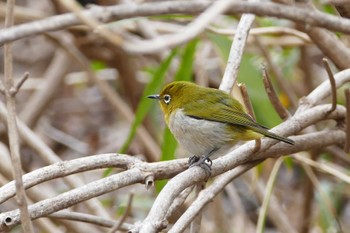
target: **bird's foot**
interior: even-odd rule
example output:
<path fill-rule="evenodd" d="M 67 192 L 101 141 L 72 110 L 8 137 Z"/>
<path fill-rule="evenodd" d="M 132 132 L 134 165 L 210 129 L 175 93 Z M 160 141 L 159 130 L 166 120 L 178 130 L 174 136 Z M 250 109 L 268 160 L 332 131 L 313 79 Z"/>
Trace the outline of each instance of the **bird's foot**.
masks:
<path fill-rule="evenodd" d="M 189 165 L 190 168 L 196 166 L 198 166 L 204 169 L 208 175 L 209 176 L 211 175 L 211 171 L 212 161 L 211 159 L 205 156 L 200 157 L 196 156 L 191 156 L 188 161 Z"/>

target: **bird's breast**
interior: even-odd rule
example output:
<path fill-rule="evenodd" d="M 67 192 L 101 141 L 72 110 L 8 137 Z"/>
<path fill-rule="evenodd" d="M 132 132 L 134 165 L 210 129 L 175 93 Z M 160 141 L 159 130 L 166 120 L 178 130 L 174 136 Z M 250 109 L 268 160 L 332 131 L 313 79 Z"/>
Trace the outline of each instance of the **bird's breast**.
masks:
<path fill-rule="evenodd" d="M 168 126 L 171 131 L 181 146 L 194 155 L 200 156 L 207 154 L 214 149 L 219 149 L 230 142 L 233 142 L 234 140 L 227 129 L 227 125 L 223 123 L 194 118 L 186 115 L 182 109 L 180 109 L 173 112 L 169 116 Z"/>

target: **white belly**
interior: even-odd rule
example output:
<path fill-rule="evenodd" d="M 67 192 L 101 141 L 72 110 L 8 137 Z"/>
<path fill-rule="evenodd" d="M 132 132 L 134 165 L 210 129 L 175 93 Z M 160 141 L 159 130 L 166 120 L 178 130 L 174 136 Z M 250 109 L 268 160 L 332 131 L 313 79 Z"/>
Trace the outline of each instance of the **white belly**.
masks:
<path fill-rule="evenodd" d="M 171 131 L 180 144 L 182 146 L 189 152 L 197 156 L 206 155 L 213 150 L 218 149 L 221 153 L 225 152 L 232 147 L 233 143 L 233 138 L 226 133 L 225 129 L 226 125 L 222 123 L 210 121 L 203 120 L 199 120 L 185 115 L 182 110 L 178 110 L 171 114 L 169 121 L 169 127 Z M 231 142 L 228 146 L 228 142 Z"/>

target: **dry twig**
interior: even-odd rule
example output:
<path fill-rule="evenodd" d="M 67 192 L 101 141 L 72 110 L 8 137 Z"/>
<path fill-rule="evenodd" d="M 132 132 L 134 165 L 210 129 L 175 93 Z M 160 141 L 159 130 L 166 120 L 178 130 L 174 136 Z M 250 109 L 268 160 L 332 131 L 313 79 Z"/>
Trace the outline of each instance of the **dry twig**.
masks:
<path fill-rule="evenodd" d="M 15 179 L 17 202 L 20 212 L 20 217 L 22 225 L 22 230 L 29 233 L 33 232 L 33 228 L 31 220 L 29 215 L 28 210 L 27 198 L 25 190 L 23 186 L 22 175 L 23 174 L 19 149 L 19 141 L 17 124 L 16 119 L 16 104 L 14 96 L 16 92 L 12 93 L 11 89 L 15 88 L 13 84 L 13 70 L 12 43 L 6 43 L 4 46 L 4 69 L 5 83 L 4 87 L 6 100 L 6 104 L 8 112 L 7 125 L 8 129 L 8 133 L 10 148 L 11 158 L 13 169 L 13 176 Z M 10 28 L 13 24 L 13 16 L 15 1 L 13 0 L 8 0 L 7 5 L 5 23 L 5 28 Z"/>
<path fill-rule="evenodd" d="M 268 74 L 265 67 L 262 67 L 263 77 L 263 81 L 265 89 L 270 101 L 274 107 L 276 111 L 283 120 L 284 120 L 290 117 L 291 116 L 289 112 L 287 110 L 282 104 L 279 99 L 277 94 L 272 84 Z"/>
<path fill-rule="evenodd" d="M 327 72 L 330 83 L 332 96 L 332 106 L 329 112 L 332 112 L 336 107 L 337 102 L 337 98 L 336 85 L 333 73 L 332 74 L 331 68 L 329 64 L 327 59 L 325 58 L 322 59 L 325 68 Z"/>

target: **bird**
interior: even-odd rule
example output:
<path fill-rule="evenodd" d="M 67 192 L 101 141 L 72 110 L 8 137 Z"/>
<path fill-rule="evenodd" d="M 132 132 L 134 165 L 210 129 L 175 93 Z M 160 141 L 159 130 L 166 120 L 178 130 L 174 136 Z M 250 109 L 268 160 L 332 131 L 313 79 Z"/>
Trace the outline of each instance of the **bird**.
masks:
<path fill-rule="evenodd" d="M 175 81 L 166 85 L 159 94 L 149 95 L 148 98 L 154 99 L 158 100 L 164 116 L 165 121 L 171 132 L 182 147 L 193 155 L 189 160 L 190 167 L 207 162 L 211 166 L 212 162 L 210 157 L 214 155 L 216 157 L 223 155 L 229 151 L 237 142 L 258 139 L 265 136 L 294 146 L 294 141 L 290 139 L 271 132 L 265 127 L 256 122 L 245 110 L 240 102 L 227 93 L 218 89 L 200 86 L 194 83 L 185 81 Z"/>

